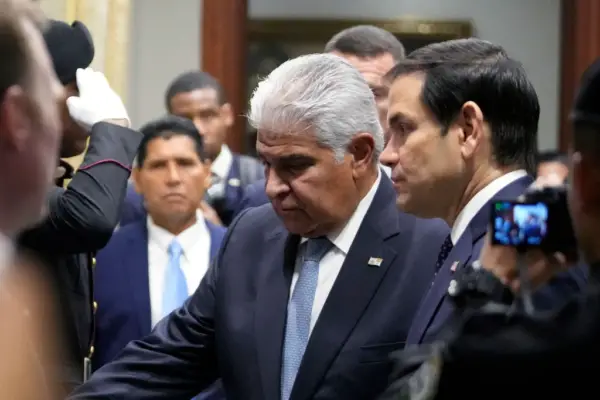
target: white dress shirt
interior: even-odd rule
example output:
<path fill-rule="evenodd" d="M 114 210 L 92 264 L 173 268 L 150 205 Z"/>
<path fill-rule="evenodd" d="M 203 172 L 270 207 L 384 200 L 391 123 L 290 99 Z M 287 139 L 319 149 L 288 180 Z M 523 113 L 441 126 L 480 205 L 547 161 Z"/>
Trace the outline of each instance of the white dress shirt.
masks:
<path fill-rule="evenodd" d="M 383 170 L 387 177 L 391 177 L 391 168 L 385 165 L 381 164 L 380 163 L 380 168 Z"/>
<path fill-rule="evenodd" d="M 219 154 L 213 162 L 211 166 L 211 172 L 218 177 L 221 181 L 226 182 L 233 162 L 233 155 L 227 145 L 223 145 Z"/>
<path fill-rule="evenodd" d="M 227 181 L 233 161 L 233 155 L 230 150 L 226 145 L 223 145 L 219 154 L 213 162 L 211 168 L 211 173 L 217 179 L 213 179 L 211 185 L 207 190 L 208 196 L 214 199 L 222 198 L 225 196 Z"/>
<path fill-rule="evenodd" d="M 483 207 L 500 191 L 515 181 L 528 175 L 525 170 L 517 170 L 508 173 L 492 181 L 475 195 L 460 212 L 452 228 L 451 235 L 452 243 L 455 245 L 458 241 L 472 220 Z"/>
<path fill-rule="evenodd" d="M 344 227 L 338 232 L 327 235 L 328 239 L 335 245 L 325 255 L 320 262 L 318 280 L 311 316 L 310 333 L 312 331 L 328 297 L 353 242 L 373 200 L 380 183 L 381 177 L 381 172 L 378 172 L 378 177 L 372 187 L 359 203 L 358 206 Z M 296 263 L 291 285 L 291 293 L 293 293 L 300 271 L 302 264 L 301 256 L 304 249 L 304 244 L 308 239 L 302 239 Z"/>
<path fill-rule="evenodd" d="M 179 263 L 187 282 L 189 296 L 193 293 L 209 268 L 210 258 L 211 237 L 201 212 L 197 212 L 197 222 L 176 236 L 155 224 L 149 215 L 147 219 L 148 235 L 148 266 L 150 299 L 152 328 L 163 318 L 162 302 L 164 287 L 164 275 L 169 261 L 168 248 L 175 237 L 182 247 L 183 253 Z"/>

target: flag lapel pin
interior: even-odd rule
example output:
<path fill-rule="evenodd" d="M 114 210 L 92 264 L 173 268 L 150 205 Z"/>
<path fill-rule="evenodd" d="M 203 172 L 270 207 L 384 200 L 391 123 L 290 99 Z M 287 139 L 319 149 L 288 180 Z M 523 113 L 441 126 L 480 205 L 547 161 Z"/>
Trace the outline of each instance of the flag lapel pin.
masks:
<path fill-rule="evenodd" d="M 370 257 L 368 261 L 368 265 L 374 267 L 380 267 L 384 259 L 375 257 Z"/>
<path fill-rule="evenodd" d="M 459 263 L 459 261 L 455 261 L 451 266 L 450 270 L 451 272 L 455 272 L 458 267 Z"/>

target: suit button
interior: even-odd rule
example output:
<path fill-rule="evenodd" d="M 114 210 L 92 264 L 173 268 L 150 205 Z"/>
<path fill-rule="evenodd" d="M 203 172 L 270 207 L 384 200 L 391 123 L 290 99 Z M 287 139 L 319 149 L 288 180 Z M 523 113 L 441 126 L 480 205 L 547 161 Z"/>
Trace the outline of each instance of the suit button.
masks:
<path fill-rule="evenodd" d="M 98 308 L 98 304 L 95 300 L 93 303 L 93 312 L 96 313 Z"/>
<path fill-rule="evenodd" d="M 91 346 L 89 350 L 89 357 L 91 358 L 94 353 L 94 346 Z"/>

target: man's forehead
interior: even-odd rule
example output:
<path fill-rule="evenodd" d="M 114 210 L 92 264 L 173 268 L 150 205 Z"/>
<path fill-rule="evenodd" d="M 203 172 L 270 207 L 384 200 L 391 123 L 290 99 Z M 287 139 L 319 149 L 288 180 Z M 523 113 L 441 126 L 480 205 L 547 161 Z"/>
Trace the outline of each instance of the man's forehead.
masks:
<path fill-rule="evenodd" d="M 381 78 L 394 66 L 395 62 L 392 55 L 389 53 L 384 53 L 371 57 L 360 57 L 356 55 L 346 53 L 334 52 L 333 53 L 343 58 L 347 61 L 362 74 L 364 79 L 371 85 L 381 85 L 382 83 Z"/>
<path fill-rule="evenodd" d="M 287 133 L 285 134 L 259 130 L 256 143 L 256 149 L 259 155 L 266 157 L 279 157 L 291 154 L 309 154 L 318 146 L 316 138 L 311 132 L 297 133 Z"/>
<path fill-rule="evenodd" d="M 351 64 L 356 67 L 370 66 L 377 67 L 381 67 L 390 69 L 395 63 L 394 59 L 391 53 L 386 52 L 373 56 L 364 57 L 353 54 L 348 53 L 344 53 L 337 51 L 331 53 L 341 57 Z"/>
<path fill-rule="evenodd" d="M 206 87 L 208 88 L 195 89 L 191 91 L 178 93 L 174 96 L 171 101 L 173 105 L 186 105 L 191 103 L 201 105 L 207 107 L 211 107 L 218 106 L 219 104 L 217 91 L 213 88 Z"/>
<path fill-rule="evenodd" d="M 187 151 L 194 152 L 195 150 L 195 143 L 189 136 L 177 134 L 166 137 L 157 137 L 148 142 L 147 149 L 148 154 L 152 153 L 179 152 L 183 152 Z"/>
<path fill-rule="evenodd" d="M 389 105 L 388 116 L 390 119 L 396 116 L 416 116 L 416 114 L 421 114 L 425 111 L 421 99 L 421 95 L 424 81 L 422 75 L 418 74 L 409 74 L 400 76 L 394 80 L 390 88 L 389 95 Z"/>
<path fill-rule="evenodd" d="M 420 73 L 410 73 L 401 75 L 394 79 L 390 87 L 390 99 L 407 100 L 419 99 L 421 95 L 424 84 L 425 78 L 424 74 Z"/>
<path fill-rule="evenodd" d="M 307 135 L 299 134 L 294 134 L 290 133 L 286 134 L 276 134 L 270 133 L 268 134 L 259 132 L 257 136 L 257 147 L 265 148 L 278 147 L 303 147 L 310 145 L 314 143 L 314 139 Z"/>

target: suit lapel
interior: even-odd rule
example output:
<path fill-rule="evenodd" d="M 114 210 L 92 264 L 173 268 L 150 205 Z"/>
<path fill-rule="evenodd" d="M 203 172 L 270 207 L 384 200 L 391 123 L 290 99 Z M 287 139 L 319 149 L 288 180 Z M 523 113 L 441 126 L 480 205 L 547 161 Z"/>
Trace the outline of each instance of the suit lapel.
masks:
<path fill-rule="evenodd" d="M 125 255 L 124 263 L 123 267 L 126 272 L 130 282 L 131 294 L 137 312 L 139 329 L 142 336 L 148 334 L 151 329 L 151 317 L 148 270 L 148 233 L 145 219 L 135 223 L 136 227 L 129 240 L 129 248 Z"/>
<path fill-rule="evenodd" d="M 514 200 L 524 193 L 534 180 L 529 175 L 524 177 L 520 178 L 508 185 L 495 194 L 485 206 L 480 209 L 469 224 L 473 237 L 473 241 L 476 241 L 486 233 L 491 221 L 491 204 L 496 201 L 509 200 Z"/>
<path fill-rule="evenodd" d="M 218 254 L 225 231 L 224 229 L 215 225 L 208 221 L 205 221 L 210 237 L 210 255 L 209 253 L 210 260 L 213 260 L 216 256 Z"/>
<path fill-rule="evenodd" d="M 395 194 L 388 179 L 382 175 L 380 186 L 346 257 L 343 265 L 310 337 L 295 383 L 291 398 L 301 400 L 311 398 L 320 382 L 344 345 L 376 292 L 389 267 L 396 257 L 396 252 L 385 241 L 399 233 L 398 213 L 392 200 Z M 369 266 L 369 259 L 372 258 L 379 258 L 383 261 L 380 266 Z"/>
<path fill-rule="evenodd" d="M 490 205 L 493 201 L 502 200 L 511 200 L 516 198 L 524 192 L 533 181 L 532 177 L 526 176 L 518 179 L 505 187 L 493 196 L 491 200 L 482 207 L 470 222 L 468 227 L 452 250 L 444 264 L 436 276 L 432 286 L 423 300 L 409 332 L 407 340 L 407 344 L 421 343 L 441 304 L 447 293 L 448 287 L 452 278 L 454 264 L 458 261 L 458 268 L 472 262 L 473 245 L 485 235 L 491 218 Z"/>
<path fill-rule="evenodd" d="M 407 344 L 412 344 L 421 343 L 441 304 L 446 295 L 453 274 L 456 269 L 470 262 L 473 248 L 473 239 L 469 229 L 467 229 L 453 248 L 448 257 L 436 275 L 429 290 L 423 300 L 415 317 L 407 338 Z"/>
<path fill-rule="evenodd" d="M 255 337 L 257 341 L 257 353 L 264 399 L 277 399 L 281 398 L 280 385 L 280 372 L 282 361 L 282 352 L 288 299 L 297 251 L 300 240 L 300 236 L 290 235 L 286 231 L 281 230 L 274 233 L 266 242 L 263 260 L 258 270 L 260 274 L 258 279 L 255 327 Z"/>

